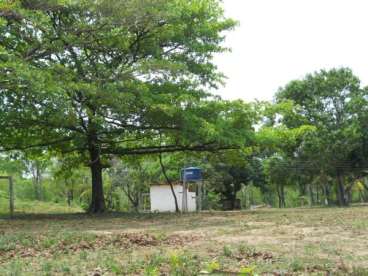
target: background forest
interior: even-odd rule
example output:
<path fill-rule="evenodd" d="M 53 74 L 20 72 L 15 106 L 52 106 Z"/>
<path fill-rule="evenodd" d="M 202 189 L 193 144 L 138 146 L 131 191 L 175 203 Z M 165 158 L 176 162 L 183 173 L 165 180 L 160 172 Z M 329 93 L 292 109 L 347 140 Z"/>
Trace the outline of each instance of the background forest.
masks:
<path fill-rule="evenodd" d="M 367 200 L 367 112 L 368 89 L 361 86 L 359 78 L 348 68 L 339 68 L 314 72 L 299 80 L 293 80 L 277 91 L 272 102 L 258 102 L 228 101 L 208 92 L 219 88 L 225 79 L 213 62 L 213 56 L 228 51 L 223 45 L 226 32 L 233 29 L 237 23 L 226 17 L 219 1 L 131 1 L 122 2 L 94 1 L 69 2 L 57 1 L 13 1 L 0 4 L 0 151 L 0 172 L 15 177 L 16 206 L 23 201 L 47 201 L 79 206 L 90 212 L 142 210 L 146 208 L 150 184 L 179 182 L 179 171 L 186 166 L 197 166 L 203 168 L 205 183 L 205 209 L 235 209 L 265 204 L 275 207 L 292 207 L 310 205 L 336 205 L 343 206 Z M 3 180 L 1 202 L 6 203 L 7 187 Z"/>
<path fill-rule="evenodd" d="M 203 169 L 205 186 L 204 209 L 224 209 L 249 208 L 254 205 L 268 205 L 274 207 L 290 207 L 324 205 L 333 205 L 346 206 L 352 203 L 366 202 L 368 198 L 367 171 L 367 142 L 366 113 L 367 89 L 360 87 L 359 80 L 349 69 L 341 68 L 328 71 L 322 71 L 307 75 L 304 79 L 292 81 L 278 91 L 272 103 L 264 102 L 244 103 L 239 101 L 225 103 L 239 109 L 239 116 L 251 122 L 246 130 L 245 145 L 237 149 L 233 149 L 199 152 L 194 151 L 156 154 L 120 158 L 114 157 L 103 171 L 105 198 L 107 209 L 114 211 L 141 211 L 149 209 L 149 188 L 151 184 L 180 182 L 180 169 L 187 166 L 197 166 Z M 91 179 L 90 170 L 73 155 L 66 157 L 43 150 L 26 152 L 16 151 L 1 154 L 1 175 L 12 175 L 15 179 L 16 206 L 21 206 L 24 202 L 37 201 L 51 202 L 88 209 L 91 199 Z M 4 179 L 1 188 L 1 204 L 3 212 L 7 210 L 7 183 Z"/>

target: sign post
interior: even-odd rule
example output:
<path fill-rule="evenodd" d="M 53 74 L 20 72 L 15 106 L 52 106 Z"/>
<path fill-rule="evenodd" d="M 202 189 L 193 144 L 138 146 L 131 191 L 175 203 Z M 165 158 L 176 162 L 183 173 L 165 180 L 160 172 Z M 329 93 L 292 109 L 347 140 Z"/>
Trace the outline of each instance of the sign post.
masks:
<path fill-rule="evenodd" d="M 188 211 L 187 189 L 187 183 L 184 177 L 183 182 L 183 186 L 182 203 L 182 212 L 184 213 Z"/>
<path fill-rule="evenodd" d="M 194 167 L 190 167 L 182 169 L 181 176 L 183 183 L 182 205 L 182 211 L 183 213 L 188 211 L 188 181 L 192 181 L 197 183 L 197 192 L 196 199 L 197 209 L 199 212 L 202 208 L 202 171 L 200 168 Z"/>

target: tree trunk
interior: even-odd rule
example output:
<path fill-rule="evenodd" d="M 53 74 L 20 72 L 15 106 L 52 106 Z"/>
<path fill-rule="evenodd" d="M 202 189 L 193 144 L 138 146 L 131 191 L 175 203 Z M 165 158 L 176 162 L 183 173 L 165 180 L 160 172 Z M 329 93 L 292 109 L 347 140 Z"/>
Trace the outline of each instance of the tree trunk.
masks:
<path fill-rule="evenodd" d="M 133 208 L 134 212 L 139 213 L 140 202 L 139 201 L 140 196 L 139 195 L 133 205 Z"/>
<path fill-rule="evenodd" d="M 345 189 L 346 200 L 346 204 L 348 205 L 352 203 L 352 189 L 354 184 L 350 184 L 347 188 L 348 189 Z"/>
<path fill-rule="evenodd" d="M 131 191 L 135 189 L 133 188 L 131 189 L 128 183 L 125 187 L 125 189 L 123 186 L 123 190 L 132 206 L 134 212 L 139 212 L 139 202 L 140 194 L 133 191 Z"/>
<path fill-rule="evenodd" d="M 324 204 L 327 206 L 331 205 L 330 204 L 330 190 L 328 182 L 327 184 L 325 183 L 326 184 L 322 184 L 324 197 Z"/>
<path fill-rule="evenodd" d="M 343 177 L 338 171 L 337 176 L 337 192 L 338 204 L 340 207 L 347 206 L 347 203 L 345 193 L 344 182 Z"/>
<path fill-rule="evenodd" d="M 112 184 L 108 194 L 107 201 L 107 206 L 109 210 L 112 210 L 113 208 L 113 186 Z"/>
<path fill-rule="evenodd" d="M 364 202 L 367 202 L 368 200 L 368 178 L 366 177 L 365 177 L 362 182 L 362 183 L 364 187 L 363 198 Z"/>
<path fill-rule="evenodd" d="M 173 185 L 171 181 L 166 172 L 166 169 L 163 163 L 162 158 L 162 154 L 159 154 L 159 160 L 162 172 L 166 180 L 170 187 L 174 200 L 176 213 L 179 213 L 180 211 L 179 209 L 177 197 L 175 193 Z"/>
<path fill-rule="evenodd" d="M 320 203 L 320 195 L 319 190 L 319 186 L 317 183 L 316 188 L 316 201 L 319 206 Z"/>
<path fill-rule="evenodd" d="M 364 201 L 364 196 L 362 191 L 359 191 L 359 197 L 360 203 L 363 203 Z"/>
<path fill-rule="evenodd" d="M 35 196 L 36 200 L 41 201 L 42 199 L 42 182 L 41 169 L 39 164 L 38 161 L 35 161 L 31 163 L 32 168 L 33 182 L 35 192 Z"/>
<path fill-rule="evenodd" d="M 242 198 L 244 201 L 243 205 L 245 208 L 245 209 L 249 208 L 247 206 L 247 194 L 248 196 L 247 188 L 245 185 L 243 189 L 243 194 Z"/>
<path fill-rule="evenodd" d="M 286 206 L 285 201 L 284 190 L 284 186 L 283 184 L 279 184 L 278 186 L 277 184 L 277 190 L 279 202 L 279 208 L 284 208 Z"/>
<path fill-rule="evenodd" d="M 236 208 L 236 193 L 233 189 L 230 200 L 231 202 L 231 210 L 235 210 Z"/>
<path fill-rule="evenodd" d="M 116 188 L 116 184 L 115 181 L 112 181 L 111 184 L 108 195 L 107 203 L 107 207 L 110 211 L 111 210 L 115 209 L 116 206 L 114 204 L 113 192 L 114 192 Z"/>
<path fill-rule="evenodd" d="M 67 188 L 67 202 L 69 207 L 70 207 L 74 199 L 74 191 L 73 182 L 70 183 L 72 184 L 70 184 L 68 179 L 66 177 L 65 181 L 65 185 Z"/>
<path fill-rule="evenodd" d="M 102 166 L 101 162 L 99 149 L 96 147 L 95 143 L 91 142 L 89 150 L 91 163 L 90 162 L 90 166 L 92 179 L 92 198 L 89 210 L 90 213 L 101 213 L 105 211 L 105 205 L 103 187 L 102 170 Z"/>
<path fill-rule="evenodd" d="M 42 187 L 41 172 L 39 164 L 36 161 L 36 179 L 37 191 L 38 197 L 37 199 L 41 201 L 42 199 Z"/>
<path fill-rule="evenodd" d="M 316 205 L 315 204 L 315 202 L 313 189 L 312 184 L 308 184 L 308 189 L 310 200 L 310 206 Z"/>
<path fill-rule="evenodd" d="M 67 195 L 67 202 L 69 207 L 70 207 L 73 199 L 72 191 L 70 190 L 68 190 Z"/>
<path fill-rule="evenodd" d="M 249 191 L 249 206 L 254 205 L 254 200 L 252 188 L 251 187 L 253 186 L 250 186 Z"/>
<path fill-rule="evenodd" d="M 306 196 L 306 185 L 301 183 L 300 184 L 300 179 L 298 185 L 299 191 L 299 195 L 302 196 Z"/>

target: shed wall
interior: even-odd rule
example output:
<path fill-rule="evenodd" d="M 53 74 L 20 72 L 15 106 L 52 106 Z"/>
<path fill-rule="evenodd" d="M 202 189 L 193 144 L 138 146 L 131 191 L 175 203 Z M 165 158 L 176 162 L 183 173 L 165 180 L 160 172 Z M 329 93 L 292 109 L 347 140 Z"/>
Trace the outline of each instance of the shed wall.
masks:
<path fill-rule="evenodd" d="M 159 185 L 155 186 L 150 186 L 150 192 L 151 212 L 175 212 L 175 202 L 169 185 Z M 192 212 L 196 211 L 196 196 L 194 192 L 188 192 L 188 211 Z M 174 189 L 178 202 L 180 211 L 182 207 L 182 189 L 183 189 L 181 185 L 174 185 Z"/>

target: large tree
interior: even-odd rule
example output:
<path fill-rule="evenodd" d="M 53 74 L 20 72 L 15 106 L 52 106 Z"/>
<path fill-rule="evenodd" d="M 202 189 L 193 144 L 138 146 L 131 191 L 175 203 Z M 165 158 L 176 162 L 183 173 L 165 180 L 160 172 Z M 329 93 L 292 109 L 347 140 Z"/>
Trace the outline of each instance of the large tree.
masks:
<path fill-rule="evenodd" d="M 310 170 L 318 171 L 316 176 L 326 181 L 328 175 L 335 179 L 338 203 L 343 206 L 349 203 L 348 196 L 351 191 L 353 181 L 348 180 L 360 175 L 364 169 L 363 163 L 366 158 L 358 152 L 365 151 L 365 138 L 364 117 L 361 111 L 367 103 L 367 91 L 361 88 L 359 79 L 347 68 L 324 70 L 308 75 L 302 80 L 293 81 L 280 90 L 276 96 L 277 102 L 292 101 L 296 107 L 294 115 L 283 114 L 282 123 L 288 126 L 295 126 L 306 123 L 315 127 L 315 131 L 306 136 L 294 154 Z M 295 114 L 299 119 L 295 120 Z M 361 114 L 361 120 L 358 119 Z"/>
<path fill-rule="evenodd" d="M 233 147 L 244 142 L 245 133 L 251 130 L 251 122 L 248 109 L 241 103 L 231 103 L 212 98 L 204 91 L 210 87 L 216 87 L 223 79 L 212 62 L 213 54 L 227 50 L 220 45 L 224 39 L 223 32 L 234 27 L 234 21 L 225 18 L 219 0 L 133 0 L 107 1 L 17 0 L 0 4 L 0 117 L 0 145 L 3 150 L 39 148 L 58 151 L 63 154 L 78 153 L 81 161 L 90 167 L 92 179 L 92 197 L 90 212 L 101 212 L 105 210 L 102 173 L 112 155 L 131 155 L 181 151 L 202 151 Z"/>

